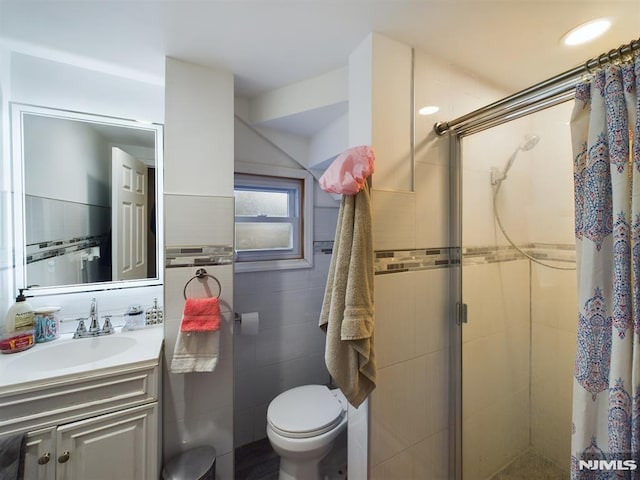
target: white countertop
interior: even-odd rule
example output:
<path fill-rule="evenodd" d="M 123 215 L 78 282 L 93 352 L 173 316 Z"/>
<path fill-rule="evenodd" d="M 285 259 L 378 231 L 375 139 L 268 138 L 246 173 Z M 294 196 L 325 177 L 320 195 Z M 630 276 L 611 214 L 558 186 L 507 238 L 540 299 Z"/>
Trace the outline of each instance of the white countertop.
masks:
<path fill-rule="evenodd" d="M 98 337 L 73 339 L 71 334 L 63 334 L 59 339 L 43 343 L 37 343 L 31 348 L 22 352 L 7 354 L 0 354 L 0 394 L 42 384 L 53 384 L 71 378 L 85 378 L 100 373 L 106 373 L 110 370 L 117 370 L 131 366 L 158 363 L 163 345 L 163 324 L 125 333 L 119 330 L 114 334 Z"/>

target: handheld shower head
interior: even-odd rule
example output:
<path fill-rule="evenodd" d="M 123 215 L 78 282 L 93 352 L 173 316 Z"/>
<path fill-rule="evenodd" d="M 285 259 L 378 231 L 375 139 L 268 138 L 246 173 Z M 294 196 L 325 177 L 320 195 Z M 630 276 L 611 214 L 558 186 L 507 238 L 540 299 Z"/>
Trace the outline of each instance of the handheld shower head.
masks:
<path fill-rule="evenodd" d="M 540 139 L 540 137 L 536 135 L 526 135 L 521 143 L 512 154 L 509 158 L 501 173 L 497 168 L 493 168 L 491 174 L 491 181 L 492 185 L 497 186 L 504 180 L 506 179 L 507 175 L 515 160 L 519 151 L 530 151 L 536 146 Z"/>

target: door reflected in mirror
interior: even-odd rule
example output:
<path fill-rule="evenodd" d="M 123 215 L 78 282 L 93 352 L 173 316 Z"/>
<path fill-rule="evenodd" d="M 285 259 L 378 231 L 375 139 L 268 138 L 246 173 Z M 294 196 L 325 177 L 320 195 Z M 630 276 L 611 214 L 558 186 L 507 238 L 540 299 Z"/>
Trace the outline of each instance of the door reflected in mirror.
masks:
<path fill-rule="evenodd" d="M 120 282 L 126 282 L 126 286 L 158 284 L 161 280 L 161 240 L 160 235 L 162 179 L 162 126 L 108 117 L 16 104 L 12 104 L 13 145 L 16 194 L 16 245 L 24 247 L 17 255 L 18 278 L 33 292 L 75 288 L 82 290 L 113 288 Z"/>

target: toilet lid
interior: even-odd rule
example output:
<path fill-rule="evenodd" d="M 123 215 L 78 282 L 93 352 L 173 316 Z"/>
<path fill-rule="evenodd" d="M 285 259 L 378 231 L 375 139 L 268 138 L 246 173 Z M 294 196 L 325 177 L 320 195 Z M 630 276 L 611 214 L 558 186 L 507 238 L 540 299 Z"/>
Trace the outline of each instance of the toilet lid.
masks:
<path fill-rule="evenodd" d="M 306 438 L 324 433 L 334 428 L 342 419 L 344 412 L 341 404 L 326 386 L 320 385 L 307 385 L 288 390 L 280 394 L 270 403 L 267 413 L 268 424 L 278 433 L 289 438 Z"/>

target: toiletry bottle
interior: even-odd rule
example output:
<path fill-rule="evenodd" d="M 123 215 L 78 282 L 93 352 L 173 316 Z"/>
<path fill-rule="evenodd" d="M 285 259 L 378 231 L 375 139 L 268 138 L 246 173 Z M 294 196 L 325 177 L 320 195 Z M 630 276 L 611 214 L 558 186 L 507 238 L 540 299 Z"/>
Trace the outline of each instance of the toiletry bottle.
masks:
<path fill-rule="evenodd" d="M 16 298 L 16 303 L 8 310 L 4 324 L 0 333 L 0 353 L 14 353 L 22 351 L 32 347 L 35 342 L 35 335 L 34 313 L 32 308 L 23 294 L 23 289 L 20 289 L 20 293 Z"/>

